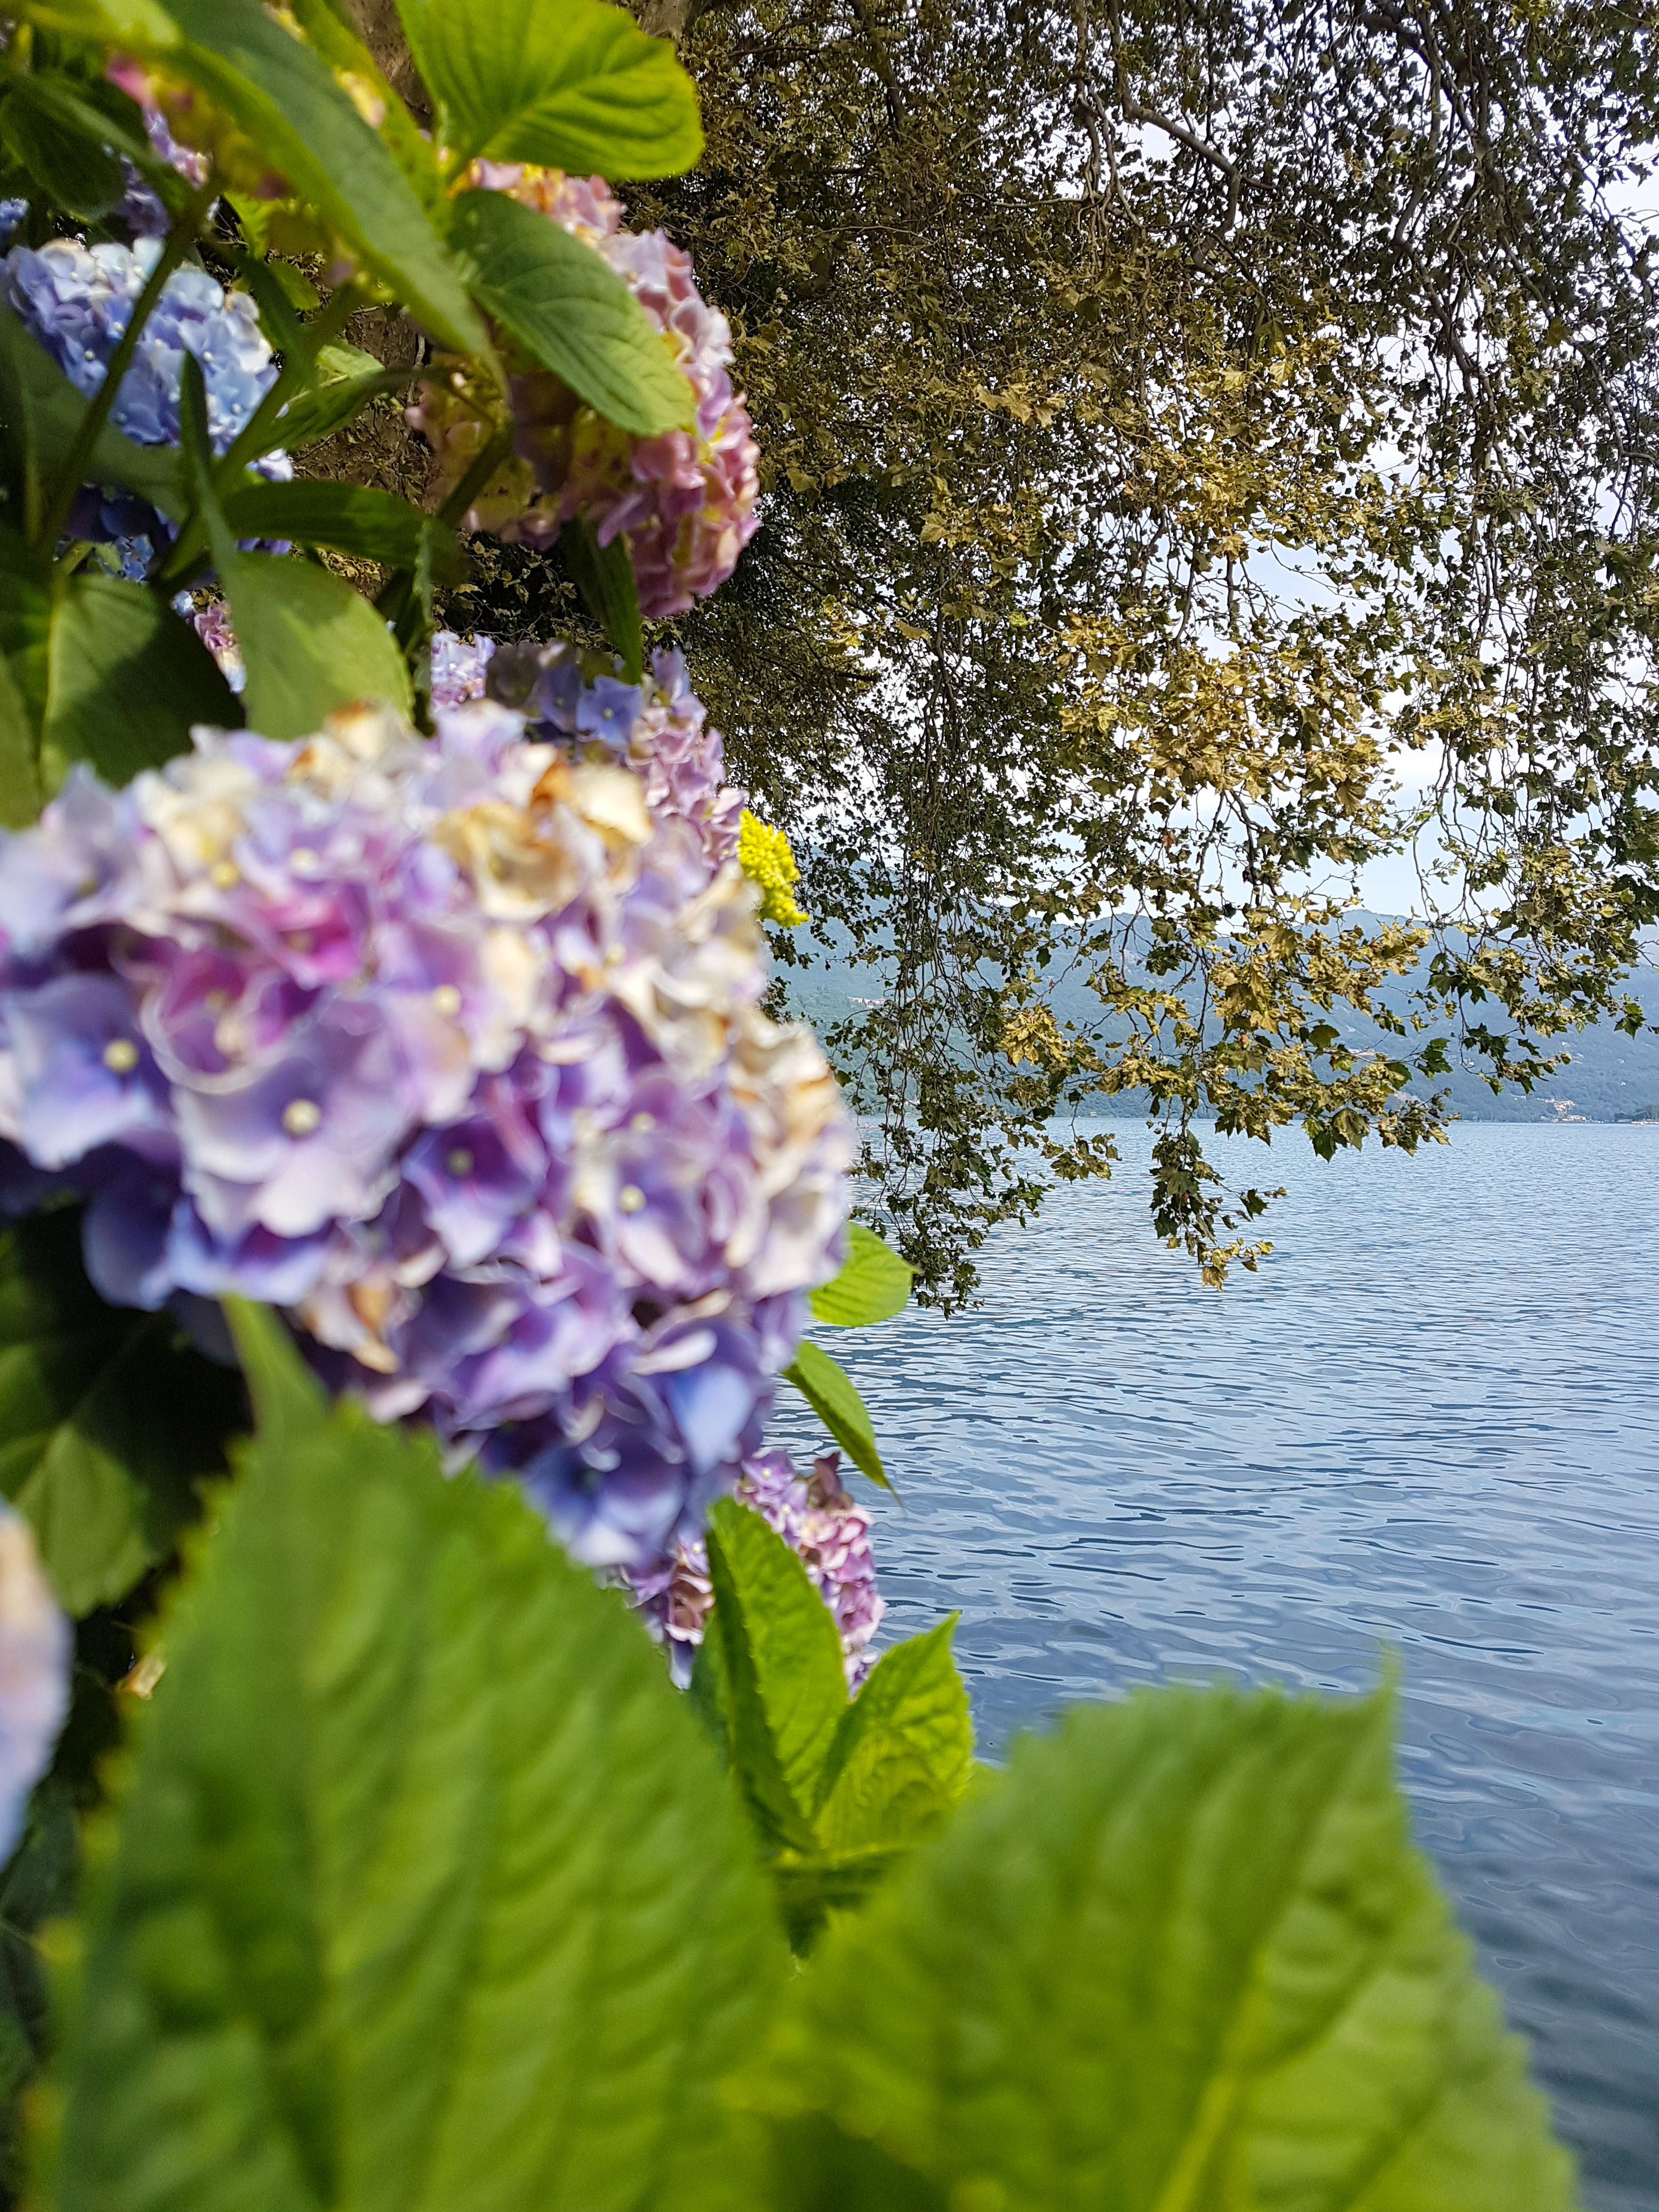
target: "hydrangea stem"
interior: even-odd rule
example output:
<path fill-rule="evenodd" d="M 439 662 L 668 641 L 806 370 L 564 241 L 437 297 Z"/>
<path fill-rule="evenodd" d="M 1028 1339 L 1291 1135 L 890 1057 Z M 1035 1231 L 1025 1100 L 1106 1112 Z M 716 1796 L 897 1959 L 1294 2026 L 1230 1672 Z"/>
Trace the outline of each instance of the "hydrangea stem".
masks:
<path fill-rule="evenodd" d="M 100 386 L 88 400 L 35 533 L 35 550 L 48 558 L 61 534 L 76 493 L 87 476 L 97 443 L 106 426 L 149 318 L 171 276 L 194 241 L 218 189 L 210 178 L 191 196 L 185 210 L 168 229 L 159 257 L 135 304 Z"/>

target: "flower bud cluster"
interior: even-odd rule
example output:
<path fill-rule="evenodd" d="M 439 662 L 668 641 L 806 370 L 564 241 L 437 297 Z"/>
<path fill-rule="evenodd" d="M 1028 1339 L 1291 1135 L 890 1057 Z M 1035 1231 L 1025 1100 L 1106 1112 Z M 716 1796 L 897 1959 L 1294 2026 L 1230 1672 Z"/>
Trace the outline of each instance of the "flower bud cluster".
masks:
<path fill-rule="evenodd" d="M 495 702 L 440 712 L 435 745 L 365 711 L 295 744 L 198 732 L 197 752 L 113 793 L 79 769 L 36 828 L 0 843 L 0 1122 L 18 1206 L 57 1187 L 82 1195 L 88 1272 L 112 1302 L 143 1307 L 234 1291 L 287 1308 L 312 1338 L 323 1371 L 387 1419 L 423 1410 L 453 1445 L 523 1480 L 574 1553 L 595 1564 L 648 1565 L 683 1534 L 758 1445 L 775 1381 L 801 1332 L 805 1290 L 834 1273 L 842 1242 L 853 1133 L 826 1062 L 808 1030 L 777 1027 L 759 1011 L 768 981 L 752 891 L 735 864 L 713 866 L 692 823 L 651 806 L 641 777 L 576 732 L 555 743 Z"/>
<path fill-rule="evenodd" d="M 849 1690 L 856 1691 L 874 1660 L 870 1646 L 886 1608 L 877 1591 L 867 1511 L 850 1497 L 840 1481 L 838 1452 L 817 1457 L 809 1475 L 800 1474 L 785 1451 L 772 1449 L 753 1455 L 744 1462 L 734 1492 L 739 1501 L 757 1511 L 799 1556 L 836 1622 Z M 678 1542 L 671 1557 L 643 1572 L 624 1571 L 620 1580 L 654 1638 L 667 1644 L 676 1680 L 689 1681 L 695 1650 L 703 1638 L 714 1601 L 704 1539 L 695 1535 Z"/>
<path fill-rule="evenodd" d="M 696 394 L 696 425 L 650 438 L 635 437 L 605 422 L 546 371 L 529 367 L 511 380 L 516 458 L 470 509 L 466 525 L 518 542 L 545 546 L 574 518 L 589 521 L 605 546 L 622 535 L 629 546 L 642 613 L 649 619 L 680 613 L 726 580 L 757 526 L 758 455 L 746 409 L 730 385 L 731 331 L 726 318 L 702 300 L 689 257 L 661 232 L 635 234 L 623 228 L 621 205 L 599 178 L 584 179 L 526 165 L 481 162 L 468 173 L 471 185 L 507 193 L 542 213 L 599 253 L 630 288 L 649 319 L 668 340 Z M 447 382 L 428 381 L 408 419 L 431 443 L 446 482 L 457 483 L 491 433 L 463 371 Z"/>

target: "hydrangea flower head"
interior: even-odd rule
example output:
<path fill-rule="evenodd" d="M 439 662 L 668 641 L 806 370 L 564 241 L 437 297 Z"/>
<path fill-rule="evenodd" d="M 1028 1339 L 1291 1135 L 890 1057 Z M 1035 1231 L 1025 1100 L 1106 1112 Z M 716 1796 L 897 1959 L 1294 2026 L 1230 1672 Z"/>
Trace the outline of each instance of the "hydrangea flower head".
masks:
<path fill-rule="evenodd" d="M 0 843 L 0 1132 L 31 1170 L 82 1195 L 88 1272 L 112 1303 L 143 1306 L 234 1291 L 290 1310 L 329 1377 L 388 1419 L 422 1411 L 455 1446 L 521 1480 L 574 1553 L 593 1563 L 647 1565 L 684 1533 L 758 1444 L 775 1378 L 801 1332 L 805 1289 L 835 1272 L 842 1239 L 852 1128 L 814 1039 L 761 1013 L 767 977 L 752 892 L 735 864 L 713 866 L 691 823 L 653 810 L 637 774 L 485 701 L 440 713 L 434 744 L 380 714 L 344 714 L 306 742 L 198 732 L 197 752 L 113 793 L 79 770 L 35 828 Z"/>
<path fill-rule="evenodd" d="M 209 432 L 215 454 L 222 454 L 255 411 L 277 373 L 250 295 L 225 291 L 203 268 L 185 264 L 172 274 L 150 315 L 111 412 L 116 426 L 139 444 L 177 444 L 179 438 L 179 401 L 185 356 L 192 355 L 200 362 L 206 390 Z M 18 246 L 0 259 L 0 292 L 79 392 L 88 398 L 99 388 L 139 295 L 161 252 L 159 240 L 142 238 L 131 247 L 109 242 L 88 247 L 72 239 L 56 239 L 39 249 Z"/>
<path fill-rule="evenodd" d="M 71 1638 L 70 1625 L 52 1595 L 28 1524 L 13 1510 L 0 1505 L 0 1863 L 9 1858 L 16 1844 L 30 1791 L 46 1767 L 68 1709 Z"/>
<path fill-rule="evenodd" d="M 600 178 L 581 179 L 526 165 L 479 162 L 468 172 L 466 184 L 508 194 L 547 216 L 599 253 L 629 287 L 650 320 L 668 341 L 696 397 L 695 427 L 640 439 L 608 423 L 543 369 L 528 369 L 511 380 L 516 459 L 476 501 L 466 524 L 514 541 L 545 546 L 572 518 L 588 520 L 605 546 L 622 535 L 628 544 L 643 616 L 653 619 L 684 611 L 726 578 L 757 526 L 758 454 L 748 412 L 730 383 L 731 331 L 726 318 L 702 300 L 689 257 L 660 231 L 637 234 L 623 228 L 621 206 Z M 490 434 L 463 371 L 447 383 L 428 382 L 408 417 L 432 444 L 445 479 L 456 483 Z"/>

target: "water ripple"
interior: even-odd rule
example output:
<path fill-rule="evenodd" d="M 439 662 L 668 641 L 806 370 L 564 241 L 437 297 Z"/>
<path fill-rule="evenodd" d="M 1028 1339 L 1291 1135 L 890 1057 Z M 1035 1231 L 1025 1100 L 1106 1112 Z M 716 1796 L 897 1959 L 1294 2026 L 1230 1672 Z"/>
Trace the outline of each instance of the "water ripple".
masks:
<path fill-rule="evenodd" d="M 1125 1163 L 1113 1185 L 1062 1190 L 1036 1229 L 1003 1234 L 988 1250 L 983 1309 L 947 1322 L 918 1313 L 864 1336 L 823 1331 L 866 1394 L 908 1510 L 878 1505 L 879 1553 L 893 1630 L 908 1634 L 959 1607 L 958 1650 L 986 1750 L 1075 1697 L 1112 1695 L 1140 1680 L 1227 1678 L 1334 1688 L 1364 1686 L 1390 1649 L 1405 1660 L 1402 1765 L 1420 1837 L 1437 1859 L 1515 2025 L 1525 2030 L 1596 2212 L 1656 2212 L 1659 2201 L 1659 1498 L 1654 1429 L 1659 1356 L 1650 1251 L 1659 1214 L 1659 1129 L 1471 1124 L 1415 1163 L 1373 1151 L 1322 1167 L 1296 1148 L 1271 1166 L 1293 1190 L 1270 1218 L 1275 1253 L 1219 1298 L 1151 1239 L 1142 1212 L 1146 1133 L 1115 1124 Z M 1262 1181 L 1259 1151 L 1241 1172 Z"/>

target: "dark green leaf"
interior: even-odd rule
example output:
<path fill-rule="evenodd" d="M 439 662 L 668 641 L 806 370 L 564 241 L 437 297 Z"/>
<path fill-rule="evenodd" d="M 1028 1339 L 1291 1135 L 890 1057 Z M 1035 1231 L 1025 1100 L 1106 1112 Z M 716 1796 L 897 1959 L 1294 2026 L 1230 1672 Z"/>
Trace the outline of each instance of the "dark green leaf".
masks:
<path fill-rule="evenodd" d="M 50 659 L 50 690 L 40 754 L 43 780 L 47 790 L 56 789 L 72 763 L 83 760 L 114 786 L 189 749 L 191 727 L 198 723 L 240 728 L 243 712 L 213 659 L 191 627 L 142 585 L 90 572 L 61 582 L 54 596 Z"/>
<path fill-rule="evenodd" d="M 839 1364 L 808 1340 L 799 1345 L 795 1360 L 783 1375 L 799 1389 L 836 1441 L 861 1472 L 884 1489 L 893 1489 L 879 1458 L 870 1416 L 853 1382 Z"/>
<path fill-rule="evenodd" d="M 465 578 L 465 561 L 458 539 L 418 508 L 384 490 L 322 479 L 301 478 L 282 483 L 252 483 L 225 495 L 222 503 L 226 523 L 238 538 L 258 538 L 325 546 L 398 568 L 414 567 L 424 544 L 430 544 L 437 580 L 453 585 Z"/>
<path fill-rule="evenodd" d="M 291 738 L 317 731 L 330 711 L 359 702 L 390 704 L 406 714 L 412 711 L 412 691 L 404 659 L 374 607 L 340 578 L 296 556 L 235 555 L 228 573 L 222 556 L 217 558 L 248 676 L 243 701 L 247 725 L 274 738 Z"/>
<path fill-rule="evenodd" d="M 643 644 L 636 585 L 624 536 L 617 534 L 608 546 L 601 546 L 591 523 L 580 520 L 563 526 L 559 537 L 560 552 L 588 608 L 623 661 L 625 678 L 630 684 L 640 682 L 642 668 Z"/>
<path fill-rule="evenodd" d="M 96 129 L 98 118 L 70 97 L 61 96 L 51 78 L 27 75 L 13 77 L 0 125 L 5 143 L 49 198 L 63 210 L 93 220 L 118 205 L 125 185 L 118 161 L 108 149 L 107 134 Z"/>
<path fill-rule="evenodd" d="M 268 737 L 283 740 L 315 732 L 335 709 L 358 702 L 389 704 L 409 714 L 414 702 L 404 656 L 374 608 L 340 578 L 299 557 L 241 553 L 212 483 L 203 381 L 196 362 L 186 361 L 181 395 L 182 445 L 247 674 L 244 696 L 247 725 Z"/>
<path fill-rule="evenodd" d="M 848 1224 L 848 1256 L 836 1277 L 811 1293 L 811 1310 L 816 1320 L 841 1327 L 865 1327 L 894 1317 L 908 1303 L 914 1272 L 882 1239 L 859 1222 Z"/>
<path fill-rule="evenodd" d="M 821 2115 L 811 2114 L 774 2124 L 763 2158 L 769 2191 L 764 2202 L 775 2212 L 958 2212 L 957 2206 L 914 2171 L 890 2159 L 874 2144 L 842 2133 Z M 959 2212 L 978 2212 L 969 2200 Z"/>
<path fill-rule="evenodd" d="M 259 1428 L 198 1571 L 163 1626 L 167 1670 L 137 1725 L 112 1848 L 88 1887 L 82 1964 L 61 2063 L 58 2212 L 677 2212 L 731 2200 L 720 2083 L 754 2041 L 781 1966 L 764 1887 L 711 1748 L 620 1599 L 564 1559 L 514 1486 L 444 1475 L 433 1437 L 379 1426 L 347 1402 L 329 1413 L 273 1317 L 244 1308 L 235 1320 Z"/>
<path fill-rule="evenodd" d="M 32 456 L 38 483 L 48 479 L 69 452 L 86 404 L 53 361 L 10 310 L 0 304 L 0 427 L 7 448 L 8 474 L 24 506 L 27 456 Z M 138 446 L 106 422 L 94 449 L 90 482 L 133 489 L 174 520 L 182 520 L 187 512 L 176 448 Z"/>
<path fill-rule="evenodd" d="M 840 1639 L 832 1617 L 798 1557 L 757 1514 L 727 1498 L 711 1514 L 708 1541 L 710 1576 L 715 1595 L 713 1625 L 720 1640 L 726 1722 L 731 1762 L 763 1837 L 774 1845 L 810 1851 L 815 1845 L 811 1819 L 821 1774 L 847 1702 Z"/>
<path fill-rule="evenodd" d="M 667 177 L 693 167 L 703 149 L 696 91 L 667 40 L 647 36 L 623 9 L 592 0 L 565 0 L 553 8 L 538 0 L 402 0 L 400 11 L 424 82 L 441 106 L 444 140 L 456 173 L 473 158 L 531 162 L 616 179 Z"/>
<path fill-rule="evenodd" d="M 0 1237 L 0 1489 L 29 1518 L 58 1599 L 73 1613 L 120 1596 L 173 1547 L 180 1523 L 194 1512 L 197 1484 L 223 1468 L 223 1440 L 243 1419 L 240 1379 L 182 1343 L 171 1316 L 110 1308 L 94 1291 L 82 1267 L 80 1213 L 60 1208 L 27 1220 Z"/>
<path fill-rule="evenodd" d="M 787 2118 L 817 2111 L 929 2179 L 951 2202 L 1049 2212 L 1058 2206 L 1306 2208 L 1310 2212 L 1563 2212 L 1576 2201 L 1570 2160 L 1549 2137 L 1544 2106 L 1410 1832 L 1392 1769 L 1390 1698 L 1334 1704 L 1224 1691 L 1168 1690 L 1073 1714 L 1054 1737 L 1024 1742 L 1004 1779 L 975 1801 L 857 1916 L 835 1923 L 795 1993 L 755 2101 Z"/>
<path fill-rule="evenodd" d="M 22 2144 L 17 2139 L 15 2100 L 45 2057 L 48 2021 L 46 1980 L 35 1941 L 43 1923 L 71 1910 L 80 1863 L 79 1840 L 71 1790 L 64 1778 L 53 1771 L 33 1791 L 21 1840 L 0 1879 L 0 2185 L 15 2203 L 21 2193 Z"/>
<path fill-rule="evenodd" d="M 450 241 L 471 264 L 472 295 L 498 324 L 540 362 L 606 418 L 637 435 L 653 435 L 693 422 L 694 395 L 665 337 L 653 326 L 626 284 L 592 249 L 539 213 L 501 193 L 474 190 L 461 194 L 454 204 Z"/>

